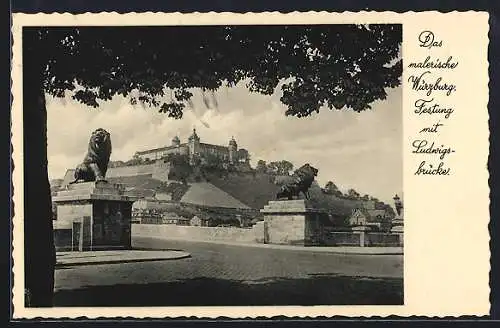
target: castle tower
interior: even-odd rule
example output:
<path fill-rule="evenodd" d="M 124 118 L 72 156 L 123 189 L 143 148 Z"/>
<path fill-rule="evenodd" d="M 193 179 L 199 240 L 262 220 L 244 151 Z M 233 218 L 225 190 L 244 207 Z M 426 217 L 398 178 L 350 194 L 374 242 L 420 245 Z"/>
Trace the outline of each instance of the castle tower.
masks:
<path fill-rule="evenodd" d="M 196 129 L 193 129 L 193 134 L 188 138 L 188 142 L 189 154 L 191 164 L 195 163 L 194 162 L 195 157 L 198 155 L 200 147 L 200 139 L 196 132 Z"/>
<path fill-rule="evenodd" d="M 229 149 L 229 161 L 232 165 L 233 164 L 237 161 L 237 144 L 233 136 L 229 142 L 228 151 Z"/>
<path fill-rule="evenodd" d="M 401 215 L 403 208 L 403 204 L 399 196 L 396 194 L 393 199 L 395 204 L 396 211 L 398 216 L 402 216 Z"/>
<path fill-rule="evenodd" d="M 392 221 L 392 225 L 391 232 L 396 233 L 399 235 L 399 242 L 400 246 L 403 246 L 404 240 L 404 220 L 403 215 L 404 217 L 403 208 L 403 203 L 399 196 L 396 194 L 393 198 L 397 214 L 393 219 Z"/>
<path fill-rule="evenodd" d="M 179 147 L 180 145 L 180 140 L 178 136 L 175 136 L 172 140 L 172 146 Z"/>

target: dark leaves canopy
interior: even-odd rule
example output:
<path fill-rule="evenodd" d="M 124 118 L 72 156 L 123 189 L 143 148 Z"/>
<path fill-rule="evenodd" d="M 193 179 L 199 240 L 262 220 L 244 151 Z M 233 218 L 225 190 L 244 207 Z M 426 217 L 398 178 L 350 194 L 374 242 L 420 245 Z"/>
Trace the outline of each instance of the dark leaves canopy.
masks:
<path fill-rule="evenodd" d="M 372 102 L 386 97 L 386 89 L 400 85 L 402 65 L 399 53 L 401 41 L 401 25 L 385 25 L 322 25 L 300 26 L 202 26 L 122 27 L 77 27 L 25 28 L 23 41 L 29 56 L 34 59 L 45 92 L 57 97 L 63 97 L 69 89 L 73 98 L 85 104 L 95 107 L 117 94 L 129 97 L 132 103 L 140 102 L 176 118 L 181 118 L 185 107 L 193 96 L 189 89 L 200 88 L 205 91 L 214 91 L 223 86 L 233 86 L 245 80 L 250 91 L 268 95 L 273 94 L 281 81 L 282 101 L 287 107 L 286 115 L 302 117 L 318 111 L 324 106 L 333 109 L 349 108 L 359 112 L 369 108 Z"/>

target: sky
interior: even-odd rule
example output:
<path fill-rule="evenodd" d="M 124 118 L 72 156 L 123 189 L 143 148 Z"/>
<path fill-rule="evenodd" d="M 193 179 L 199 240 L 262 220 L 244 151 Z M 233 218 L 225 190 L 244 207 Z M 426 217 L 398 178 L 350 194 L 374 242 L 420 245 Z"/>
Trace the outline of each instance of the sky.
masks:
<path fill-rule="evenodd" d="M 319 169 L 317 182 L 322 186 L 331 179 L 343 192 L 352 187 L 361 194 L 368 194 L 392 205 L 394 195 L 402 193 L 402 87 L 387 90 L 387 100 L 374 102 L 371 110 L 358 113 L 351 110 L 331 110 L 324 108 L 307 118 L 285 117 L 286 108 L 280 101 L 280 89 L 271 96 L 249 93 L 243 82 L 232 88 L 221 88 L 215 93 L 204 94 L 199 90 L 194 91 L 193 108 L 187 108 L 181 120 L 172 119 L 152 108 L 143 108 L 140 104 L 132 106 L 127 98 L 116 96 L 96 109 L 80 104 L 69 97 L 61 98 L 47 97 L 48 127 L 48 153 L 49 175 L 51 179 L 63 177 L 67 169 L 74 168 L 83 160 L 92 131 L 100 127 L 110 132 L 113 148 L 111 161 L 130 159 L 136 151 L 171 145 L 171 140 L 176 134 L 184 143 L 195 127 L 203 143 L 227 145 L 233 135 L 239 147 L 249 150 L 253 166 L 260 159 L 267 161 L 287 160 L 293 163 L 296 168 L 307 163 Z M 208 99 L 209 107 L 205 105 L 203 98 Z"/>

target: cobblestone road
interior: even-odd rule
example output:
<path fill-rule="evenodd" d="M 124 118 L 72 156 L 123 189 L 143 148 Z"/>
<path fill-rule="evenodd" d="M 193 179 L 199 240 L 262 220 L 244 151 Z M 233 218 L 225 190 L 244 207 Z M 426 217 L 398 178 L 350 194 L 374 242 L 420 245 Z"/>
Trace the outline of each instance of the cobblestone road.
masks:
<path fill-rule="evenodd" d="M 301 305 L 324 304 L 401 304 L 403 300 L 403 257 L 396 255 L 348 255 L 272 249 L 265 249 L 237 246 L 138 238 L 134 240 L 134 247 L 183 250 L 192 253 L 191 258 L 181 260 L 85 266 L 56 270 L 56 292 L 55 301 L 57 306 L 100 306 L 183 305 L 283 305 L 288 304 Z"/>

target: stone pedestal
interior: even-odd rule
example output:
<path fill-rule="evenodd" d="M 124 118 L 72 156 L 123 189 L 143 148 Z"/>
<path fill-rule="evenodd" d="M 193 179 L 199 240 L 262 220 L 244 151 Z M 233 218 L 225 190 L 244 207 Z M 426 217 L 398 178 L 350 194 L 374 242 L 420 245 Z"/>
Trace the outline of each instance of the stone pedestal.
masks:
<path fill-rule="evenodd" d="M 133 198 L 126 195 L 123 186 L 104 182 L 87 182 L 69 185 L 67 189 L 60 191 L 53 197 L 53 201 L 57 207 L 57 218 L 54 222 L 54 237 L 57 250 L 68 250 L 79 251 L 113 249 L 131 249 L 131 219 Z"/>
<path fill-rule="evenodd" d="M 370 227 L 366 226 L 355 226 L 351 229 L 354 233 L 359 234 L 359 241 L 360 239 L 359 245 L 360 247 L 364 247 L 367 246 L 366 243 L 366 232 L 368 232 L 372 229 Z"/>
<path fill-rule="evenodd" d="M 395 225 L 391 228 L 391 233 L 394 233 L 399 235 L 399 242 L 400 246 L 403 246 L 404 244 L 404 227 L 402 222 Z"/>
<path fill-rule="evenodd" d="M 309 246 L 321 245 L 322 241 L 322 227 L 319 216 L 321 211 L 312 207 L 306 200 L 281 200 L 279 201 L 270 201 L 261 211 L 264 215 L 264 242 L 271 244 L 283 244 Z"/>

